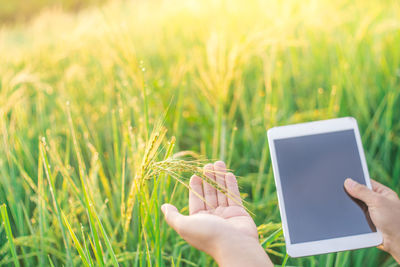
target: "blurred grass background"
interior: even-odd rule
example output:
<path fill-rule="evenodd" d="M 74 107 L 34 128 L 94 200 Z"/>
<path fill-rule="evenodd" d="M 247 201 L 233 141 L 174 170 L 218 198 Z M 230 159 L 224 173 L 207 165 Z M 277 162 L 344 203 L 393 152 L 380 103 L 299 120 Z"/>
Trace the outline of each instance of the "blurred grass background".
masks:
<path fill-rule="evenodd" d="M 397 266 L 391 256 L 374 248 L 298 259 L 287 258 L 280 228 L 280 220 L 265 130 L 276 125 L 352 115 L 358 120 L 371 176 L 399 192 L 400 162 L 400 16 L 400 3 L 396 1 L 316 1 L 312 0 L 272 1 L 172 1 L 115 1 L 99 6 L 97 1 L 66 1 L 49 4 L 45 1 L 9 1 L 0 5 L 0 20 L 6 24 L 0 30 L 0 199 L 3 223 L 0 227 L 0 265 L 79 266 L 121 265 L 126 266 L 207 266 L 213 264 L 210 258 L 189 246 L 166 225 L 159 212 L 160 203 L 171 202 L 187 213 L 187 189 L 168 172 L 145 175 L 142 170 L 149 160 L 159 162 L 181 151 L 214 159 L 222 159 L 240 176 L 239 182 L 259 229 L 262 244 L 275 264 L 305 266 Z M 168 131 L 157 125 L 160 118 Z M 187 183 L 189 172 L 180 176 Z M 76 13 L 78 7 L 90 6 Z"/>
<path fill-rule="evenodd" d="M 85 1 L 77 0 L 17 0 L 15 1 L 1 0 L 0 5 L 0 24 L 7 24 L 24 23 L 28 22 L 32 19 L 38 14 L 47 9 L 58 9 L 63 10 L 69 12 L 75 12 L 80 10 L 86 7 L 100 5 L 106 2 L 105 0 L 83 0 Z"/>

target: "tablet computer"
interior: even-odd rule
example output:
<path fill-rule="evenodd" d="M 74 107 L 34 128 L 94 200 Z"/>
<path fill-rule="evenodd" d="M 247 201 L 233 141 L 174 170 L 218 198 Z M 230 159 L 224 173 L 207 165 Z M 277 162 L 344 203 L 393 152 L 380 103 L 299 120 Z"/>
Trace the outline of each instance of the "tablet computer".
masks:
<path fill-rule="evenodd" d="M 370 180 L 362 144 L 356 120 L 350 117 L 342 118 L 277 127 L 268 130 L 268 138 L 276 186 L 284 236 L 286 243 L 287 253 L 292 257 L 299 257 L 376 246 L 382 243 L 382 235 L 371 222 L 365 204 L 350 197 L 344 189 L 344 182 L 346 178 L 350 178 L 371 188 Z"/>

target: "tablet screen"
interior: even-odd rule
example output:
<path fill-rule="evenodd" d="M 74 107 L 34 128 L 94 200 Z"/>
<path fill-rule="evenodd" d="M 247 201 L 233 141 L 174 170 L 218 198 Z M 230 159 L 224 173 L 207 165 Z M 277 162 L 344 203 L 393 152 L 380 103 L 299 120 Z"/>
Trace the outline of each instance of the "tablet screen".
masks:
<path fill-rule="evenodd" d="M 360 204 L 350 198 L 344 189 L 343 183 L 348 176 L 365 185 L 365 180 L 354 131 L 350 130 L 341 131 L 282 139 L 278 139 L 274 141 L 288 226 L 290 238 L 292 244 L 370 233 L 377 232 Z"/>

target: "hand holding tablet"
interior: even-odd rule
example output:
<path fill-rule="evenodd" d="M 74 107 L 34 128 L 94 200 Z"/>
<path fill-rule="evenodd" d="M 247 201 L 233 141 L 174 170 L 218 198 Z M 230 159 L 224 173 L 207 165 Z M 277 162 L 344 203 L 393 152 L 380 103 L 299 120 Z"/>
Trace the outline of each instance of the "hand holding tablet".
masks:
<path fill-rule="evenodd" d="M 268 131 L 268 136 L 283 228 L 288 254 L 293 257 L 297 257 L 375 246 L 382 244 L 382 235 L 372 222 L 368 209 L 364 202 L 367 195 L 366 190 L 372 193 L 370 180 L 356 120 L 352 118 L 341 118 L 330 120 L 299 124 L 273 128 Z M 349 186 L 353 184 L 349 179 L 345 190 L 344 182 L 349 176 L 357 182 L 355 187 Z M 378 221 L 373 216 L 373 221 Z M 359 188 L 364 189 L 359 192 Z"/>
<path fill-rule="evenodd" d="M 378 247 L 388 252 L 400 263 L 400 200 L 395 192 L 374 180 L 370 180 L 356 121 L 352 118 L 336 119 L 274 128 L 268 131 L 268 135 L 270 148 L 287 251 L 290 256 L 297 257 L 381 245 Z M 193 176 L 190 182 L 189 204 L 190 216 L 184 216 L 172 205 L 166 204 L 161 207 L 168 223 L 189 243 L 212 256 L 220 266 L 274 266 L 260 244 L 255 223 L 242 205 L 235 176 L 226 172 L 225 164 L 219 161 L 205 166 L 206 175 L 217 182 L 223 184 L 238 198 L 238 202 L 232 202 L 200 177 Z M 206 205 L 197 195 L 202 196 L 208 201 Z M 210 172 L 211 168 L 217 173 Z"/>
<path fill-rule="evenodd" d="M 400 265 L 400 199 L 394 191 L 387 187 L 371 179 L 372 190 L 347 178 L 345 182 L 345 187 L 351 196 L 362 201 L 368 205 L 368 210 L 372 220 L 381 231 L 383 236 L 383 244 L 379 246 L 379 248 L 391 254 Z"/>

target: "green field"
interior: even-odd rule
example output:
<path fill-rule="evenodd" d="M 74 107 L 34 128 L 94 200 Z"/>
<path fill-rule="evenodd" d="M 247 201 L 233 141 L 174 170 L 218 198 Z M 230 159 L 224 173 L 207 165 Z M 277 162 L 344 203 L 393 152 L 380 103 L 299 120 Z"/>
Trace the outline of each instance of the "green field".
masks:
<path fill-rule="evenodd" d="M 0 28 L 0 201 L 2 205 L 0 220 L 0 266 L 167 266 L 209 266 L 214 264 L 211 258 L 191 247 L 166 224 L 160 211 L 161 203 L 170 202 L 187 214 L 188 177 L 199 163 L 222 158 L 238 176 L 244 199 L 259 228 L 261 242 L 275 264 L 290 266 L 397 266 L 391 256 L 374 248 L 297 259 L 287 258 L 280 226 L 280 218 L 265 129 L 279 125 L 351 115 L 358 120 L 371 176 L 400 193 L 400 1 L 297 0 L 283 1 L 230 0 L 172 1 L 114 1 L 102 7 L 93 7 L 72 15 L 52 9 L 43 12 L 28 23 Z"/>

